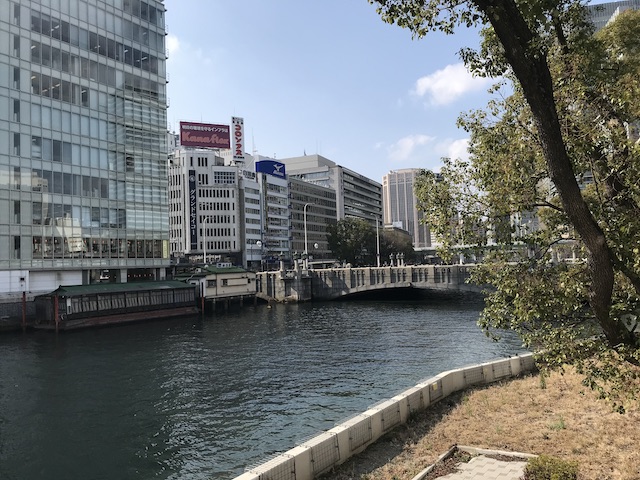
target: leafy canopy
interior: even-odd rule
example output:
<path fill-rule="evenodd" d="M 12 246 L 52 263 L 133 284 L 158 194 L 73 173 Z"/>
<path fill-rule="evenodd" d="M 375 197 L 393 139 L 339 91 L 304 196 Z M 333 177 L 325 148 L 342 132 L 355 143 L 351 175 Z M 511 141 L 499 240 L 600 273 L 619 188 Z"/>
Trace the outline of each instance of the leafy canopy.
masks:
<path fill-rule="evenodd" d="M 585 376 L 585 383 L 600 392 L 622 410 L 625 399 L 638 397 L 639 385 L 640 344 L 638 322 L 640 314 L 640 147 L 638 136 L 640 113 L 640 11 L 627 11 L 595 35 L 582 4 L 572 1 L 456 0 L 372 0 L 384 20 L 410 29 L 418 39 L 434 29 L 452 33 L 456 26 L 482 25 L 482 47 L 477 51 L 463 50 L 461 54 L 469 68 L 479 75 L 497 76 L 510 87 L 508 96 L 495 96 L 484 110 L 463 114 L 458 122 L 470 135 L 470 161 L 446 159 L 439 175 L 425 171 L 415 187 L 430 228 L 443 244 L 444 256 L 461 247 L 481 259 L 472 280 L 487 286 L 487 303 L 479 322 L 488 334 L 504 328 L 518 331 L 526 346 L 536 351 L 541 365 L 554 368 L 573 362 Z"/>
<path fill-rule="evenodd" d="M 397 254 L 402 254 L 406 263 L 415 261 L 415 255 L 410 235 L 393 230 L 385 230 L 380 224 L 378 230 L 364 219 L 348 217 L 328 227 L 328 244 L 336 259 L 355 266 L 372 266 L 377 265 L 377 255 L 379 247 L 381 265 L 390 261 L 390 255 L 394 254 L 394 263 Z"/>
<path fill-rule="evenodd" d="M 375 258 L 376 248 L 376 244 L 375 231 L 367 221 L 359 218 L 347 217 L 333 225 L 327 226 L 329 248 L 333 253 L 337 259 L 356 266 L 372 264 L 371 257 Z"/>

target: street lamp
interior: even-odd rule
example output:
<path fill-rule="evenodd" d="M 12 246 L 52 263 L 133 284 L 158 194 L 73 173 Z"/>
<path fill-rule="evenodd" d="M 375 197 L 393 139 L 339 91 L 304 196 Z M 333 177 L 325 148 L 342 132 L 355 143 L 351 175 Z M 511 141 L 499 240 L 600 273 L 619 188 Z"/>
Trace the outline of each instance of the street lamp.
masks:
<path fill-rule="evenodd" d="M 305 256 L 304 263 L 305 261 L 305 268 L 309 267 L 308 266 L 308 251 L 307 222 L 307 209 L 310 204 L 311 203 L 306 203 L 303 208 L 304 233 L 304 238 L 305 246 L 304 250 Z"/>
<path fill-rule="evenodd" d="M 260 271 L 264 270 L 263 269 L 262 264 L 262 242 L 259 240 L 256 241 L 256 245 L 259 249 L 260 253 Z"/>
<path fill-rule="evenodd" d="M 377 215 L 376 217 L 376 251 L 377 267 L 380 267 L 380 245 L 379 226 L 379 219 Z"/>

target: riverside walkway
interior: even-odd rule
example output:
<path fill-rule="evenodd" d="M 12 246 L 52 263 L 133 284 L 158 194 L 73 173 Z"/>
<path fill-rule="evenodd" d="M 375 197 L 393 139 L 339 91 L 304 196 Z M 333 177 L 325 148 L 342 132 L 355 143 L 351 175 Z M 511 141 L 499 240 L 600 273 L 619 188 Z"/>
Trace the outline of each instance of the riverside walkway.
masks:
<path fill-rule="evenodd" d="M 480 287 L 466 283 L 473 265 L 406 265 L 390 267 L 369 267 L 317 269 L 305 269 L 301 262 L 293 269 L 257 273 L 257 296 L 268 301 L 293 302 L 316 300 L 331 300 L 350 295 L 367 292 L 401 288 L 405 289 L 412 288 L 452 292 L 480 292 Z"/>

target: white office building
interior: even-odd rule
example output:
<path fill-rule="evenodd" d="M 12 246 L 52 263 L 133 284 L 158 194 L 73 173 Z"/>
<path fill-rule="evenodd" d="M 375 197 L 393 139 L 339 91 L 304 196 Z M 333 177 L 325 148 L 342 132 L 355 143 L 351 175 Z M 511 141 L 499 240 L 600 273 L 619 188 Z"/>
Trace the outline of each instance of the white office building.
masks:
<path fill-rule="evenodd" d="M 183 257 L 195 262 L 210 263 L 231 263 L 237 265 L 243 265 L 242 255 L 244 248 L 240 185 L 240 170 L 235 166 L 226 166 L 217 151 L 208 149 L 178 147 L 170 157 L 169 176 L 169 202 L 170 254 L 177 259 Z"/>
<path fill-rule="evenodd" d="M 274 269 L 278 267 L 280 261 L 291 259 L 291 242 L 292 238 L 291 231 L 289 191 L 285 166 L 282 162 L 262 156 L 254 157 L 255 164 L 256 178 L 260 191 L 262 211 L 262 229 L 261 250 L 260 254 L 263 268 L 268 269 Z"/>

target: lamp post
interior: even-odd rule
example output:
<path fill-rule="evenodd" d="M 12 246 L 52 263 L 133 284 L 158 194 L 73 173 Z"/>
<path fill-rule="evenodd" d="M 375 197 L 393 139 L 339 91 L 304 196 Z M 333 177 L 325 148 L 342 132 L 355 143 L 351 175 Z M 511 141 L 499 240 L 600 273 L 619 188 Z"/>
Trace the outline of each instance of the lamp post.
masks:
<path fill-rule="evenodd" d="M 262 271 L 263 270 L 262 265 L 262 242 L 259 240 L 256 241 L 256 245 L 259 249 L 260 255 L 260 271 Z"/>
<path fill-rule="evenodd" d="M 307 222 L 307 209 L 310 204 L 311 203 L 306 203 L 303 208 L 304 233 L 304 244 L 305 242 L 304 249 L 305 257 L 304 261 L 305 265 L 305 269 L 308 268 L 308 251 Z"/>
<path fill-rule="evenodd" d="M 380 246 L 379 225 L 379 219 L 377 215 L 376 218 L 376 252 L 377 266 L 379 269 L 380 265 Z"/>

